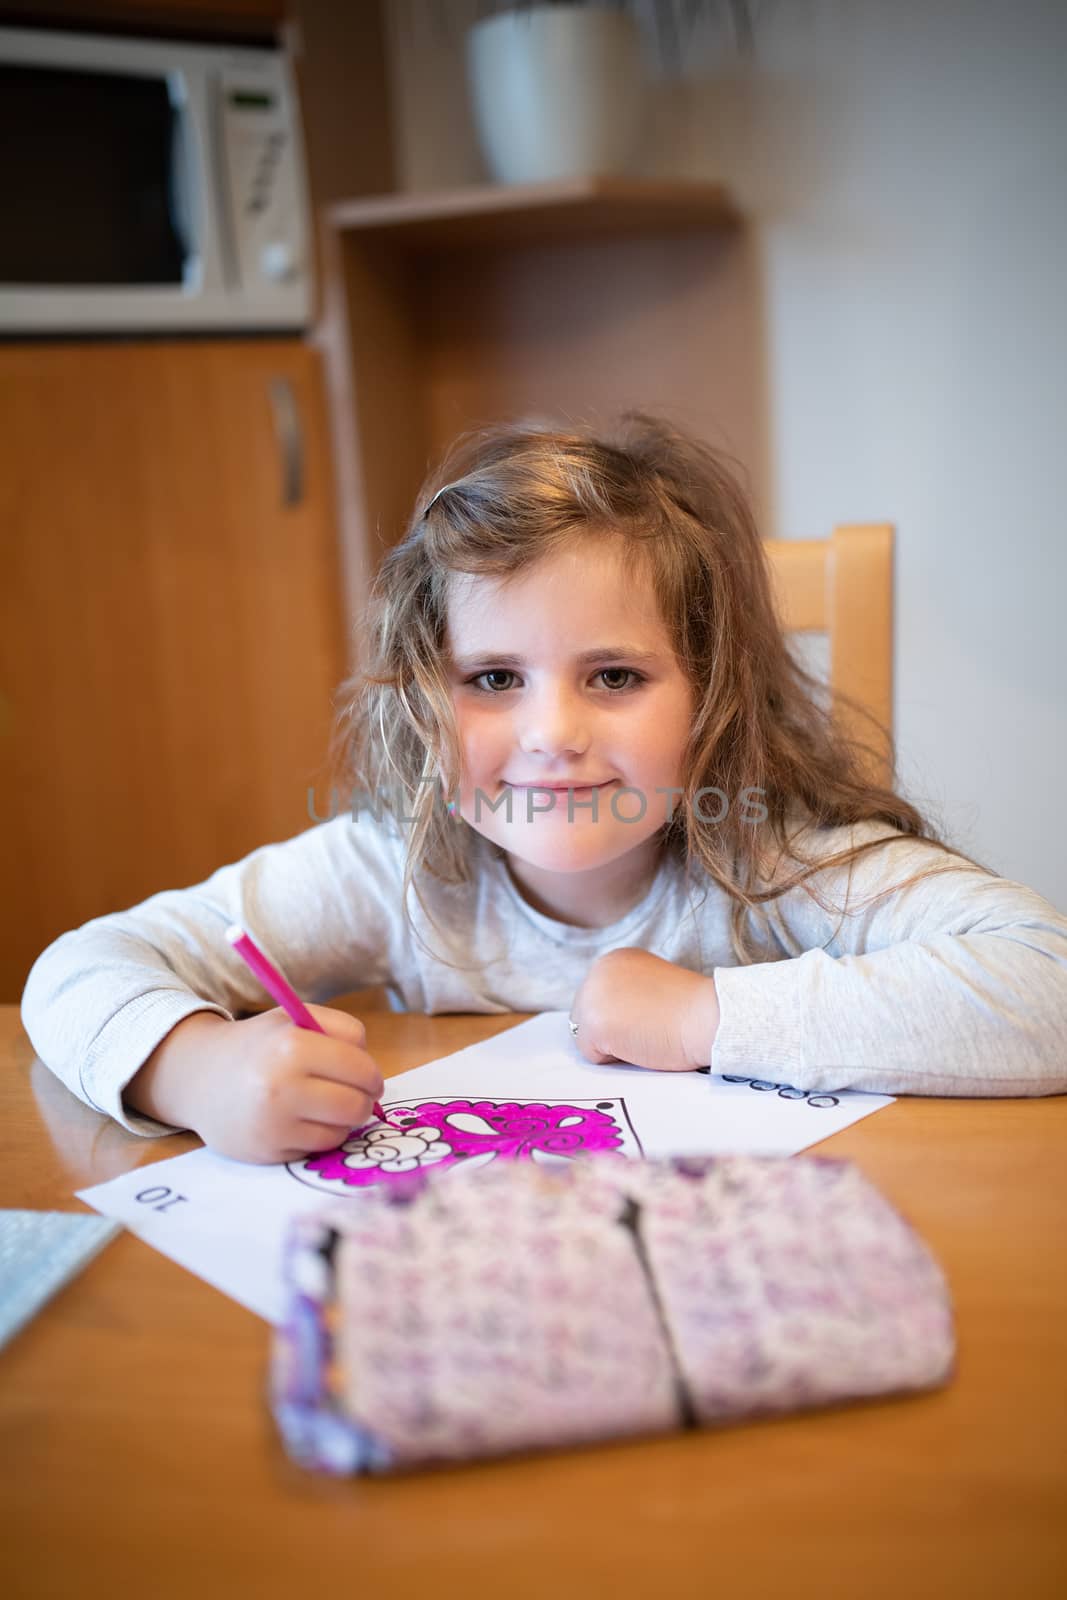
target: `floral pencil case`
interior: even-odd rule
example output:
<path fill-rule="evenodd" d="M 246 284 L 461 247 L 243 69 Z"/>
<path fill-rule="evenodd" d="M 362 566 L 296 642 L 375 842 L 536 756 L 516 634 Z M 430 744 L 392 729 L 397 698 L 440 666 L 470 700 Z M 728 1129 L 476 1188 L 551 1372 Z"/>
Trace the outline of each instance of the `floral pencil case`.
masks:
<path fill-rule="evenodd" d="M 947 1283 L 926 1246 L 881 1194 L 850 1164 L 822 1158 L 730 1158 L 637 1162 L 607 1156 L 552 1167 L 513 1161 L 466 1173 L 414 1175 L 409 1185 L 369 1193 L 293 1223 L 286 1252 L 287 1315 L 274 1339 L 271 1402 L 287 1450 L 302 1465 L 336 1473 L 373 1473 L 720 1422 L 937 1385 L 949 1377 L 955 1350 Z"/>

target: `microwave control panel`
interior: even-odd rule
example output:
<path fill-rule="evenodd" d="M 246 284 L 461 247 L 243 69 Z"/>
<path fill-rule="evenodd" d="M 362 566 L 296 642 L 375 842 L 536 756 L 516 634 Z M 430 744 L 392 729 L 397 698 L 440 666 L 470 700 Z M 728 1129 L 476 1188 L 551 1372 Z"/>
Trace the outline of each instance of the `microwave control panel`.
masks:
<path fill-rule="evenodd" d="M 281 73 L 229 71 L 221 77 L 221 136 L 231 220 L 232 270 L 243 293 L 254 296 L 292 289 L 307 278 L 308 267 L 299 160 L 293 125 L 293 111 Z"/>

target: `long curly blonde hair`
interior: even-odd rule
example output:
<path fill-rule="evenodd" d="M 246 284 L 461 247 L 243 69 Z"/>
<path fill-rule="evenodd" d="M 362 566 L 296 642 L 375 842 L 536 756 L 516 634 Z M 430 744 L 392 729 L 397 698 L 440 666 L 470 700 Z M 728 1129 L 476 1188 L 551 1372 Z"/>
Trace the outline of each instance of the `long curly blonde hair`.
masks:
<path fill-rule="evenodd" d="M 368 793 L 408 832 L 405 892 L 424 870 L 449 883 L 469 880 L 471 831 L 451 819 L 439 798 L 459 783 L 460 758 L 448 678 L 446 620 L 450 581 L 459 573 L 507 580 L 571 541 L 608 530 L 628 547 L 648 575 L 679 663 L 692 685 L 696 710 L 683 760 L 682 797 L 662 832 L 663 848 L 706 873 L 733 901 L 734 944 L 740 959 L 750 959 L 745 916 L 825 868 L 842 865 L 902 834 L 948 849 L 912 803 L 869 778 L 871 747 L 845 736 L 821 687 L 791 654 L 776 614 L 767 559 L 748 500 L 724 455 L 658 419 L 629 412 L 609 432 L 526 421 L 472 432 L 459 440 L 419 491 L 406 536 L 382 560 L 366 622 L 367 659 L 341 687 L 331 756 L 335 775 Z M 874 821 L 886 831 L 830 856 L 805 852 L 799 842 L 802 832 Z M 760 790 L 767 817 L 758 825 L 735 805 L 715 826 L 701 819 L 698 791 L 715 788 L 730 796 Z M 886 737 L 872 721 L 875 745 Z"/>

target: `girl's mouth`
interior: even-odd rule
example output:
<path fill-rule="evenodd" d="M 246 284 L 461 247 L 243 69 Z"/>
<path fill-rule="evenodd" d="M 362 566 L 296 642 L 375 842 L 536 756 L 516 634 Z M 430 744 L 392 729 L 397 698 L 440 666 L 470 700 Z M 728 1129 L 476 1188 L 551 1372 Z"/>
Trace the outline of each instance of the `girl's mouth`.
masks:
<path fill-rule="evenodd" d="M 513 783 L 503 779 L 505 787 L 514 791 L 544 794 L 548 793 L 564 795 L 572 794 L 577 795 L 586 794 L 605 789 L 618 781 L 613 779 L 597 783 L 543 783 L 537 782 Z"/>
<path fill-rule="evenodd" d="M 605 787 L 618 780 L 611 779 L 597 782 L 587 781 L 578 782 L 574 781 L 554 781 L 550 782 L 533 780 L 521 781 L 502 780 L 506 787 L 524 789 L 560 792 L 566 792 L 570 790 L 586 790 Z"/>

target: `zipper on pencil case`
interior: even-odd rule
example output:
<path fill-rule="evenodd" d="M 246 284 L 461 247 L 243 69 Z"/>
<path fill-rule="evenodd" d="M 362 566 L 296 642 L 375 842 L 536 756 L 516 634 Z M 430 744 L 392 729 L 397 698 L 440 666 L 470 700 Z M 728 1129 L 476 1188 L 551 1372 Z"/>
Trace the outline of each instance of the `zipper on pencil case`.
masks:
<path fill-rule="evenodd" d="M 634 1198 L 627 1198 L 618 1221 L 631 1235 L 637 1260 L 645 1279 L 651 1303 L 658 1321 L 672 1371 L 672 1380 L 681 1425 L 686 1428 L 699 1427 L 699 1420 L 678 1354 L 672 1331 L 668 1322 L 659 1289 L 641 1230 L 642 1207 Z"/>

